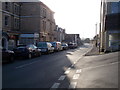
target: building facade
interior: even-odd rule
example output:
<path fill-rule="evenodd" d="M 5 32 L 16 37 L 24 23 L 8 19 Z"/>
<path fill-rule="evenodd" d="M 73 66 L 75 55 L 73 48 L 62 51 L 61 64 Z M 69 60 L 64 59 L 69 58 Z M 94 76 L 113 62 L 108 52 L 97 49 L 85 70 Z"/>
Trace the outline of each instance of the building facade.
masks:
<path fill-rule="evenodd" d="M 56 24 L 56 29 L 54 31 L 54 41 L 63 42 L 65 41 L 65 36 L 66 32 L 65 34 L 65 29 L 62 28 L 57 25 Z"/>
<path fill-rule="evenodd" d="M 120 34 L 120 22 L 119 24 L 120 16 L 120 1 L 118 2 L 109 2 L 105 0 L 102 0 L 101 3 L 100 18 L 100 40 L 101 38 L 100 43 L 100 47 L 101 51 L 115 51 L 120 49 L 120 36 L 119 38 Z"/>
<path fill-rule="evenodd" d="M 54 37 L 53 36 L 53 32 L 55 28 L 55 25 L 54 12 L 47 7 L 44 3 L 40 2 L 22 2 L 21 5 L 21 29 L 20 29 L 22 34 L 20 36 L 20 43 L 24 43 L 27 44 L 32 43 L 34 44 L 38 42 L 39 41 L 53 41 Z"/>
<path fill-rule="evenodd" d="M 20 22 L 19 24 L 20 20 L 20 16 L 19 18 L 20 10 L 20 3 L 18 2 L 2 2 L 2 10 L 1 8 L 0 12 L 2 12 L 2 20 L 1 18 L 2 22 L 2 47 L 5 49 L 13 49 L 15 46 L 16 48 L 16 46 L 19 42 L 19 37 L 18 39 L 20 32 Z"/>
<path fill-rule="evenodd" d="M 37 2 L 21 2 L 20 18 L 20 29 L 21 33 L 19 38 L 20 40 L 20 44 L 35 44 L 38 39 L 39 41 L 40 35 L 39 36 L 40 31 L 40 27 L 41 29 L 40 24 L 40 18 L 41 20 L 40 13 L 40 4 Z"/>
<path fill-rule="evenodd" d="M 56 27 L 54 16 L 54 12 L 48 7 L 44 4 L 45 3 L 40 2 L 40 6 L 41 16 L 42 17 L 41 20 L 40 27 L 41 25 L 40 37 L 40 41 L 54 41 L 54 31 Z"/>
<path fill-rule="evenodd" d="M 82 45 L 81 39 L 79 35 L 80 34 L 66 34 L 65 37 L 65 42 L 68 43 L 75 43 L 79 46 Z"/>

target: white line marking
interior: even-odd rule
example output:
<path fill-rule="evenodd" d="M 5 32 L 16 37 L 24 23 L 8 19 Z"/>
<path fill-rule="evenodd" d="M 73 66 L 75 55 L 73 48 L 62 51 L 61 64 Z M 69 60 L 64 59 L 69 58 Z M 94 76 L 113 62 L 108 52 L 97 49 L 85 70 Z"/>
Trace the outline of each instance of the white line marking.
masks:
<path fill-rule="evenodd" d="M 72 68 L 74 65 L 71 65 Z"/>
<path fill-rule="evenodd" d="M 77 82 L 71 82 L 69 86 L 69 88 L 76 88 Z"/>
<path fill-rule="evenodd" d="M 83 70 L 80 69 L 76 70 L 76 73 L 81 73 L 81 71 Z"/>
<path fill-rule="evenodd" d="M 70 67 L 67 69 L 70 70 L 72 68 Z"/>
<path fill-rule="evenodd" d="M 67 72 L 66 70 L 64 74 L 68 74 L 70 71 L 68 69 Z"/>
<path fill-rule="evenodd" d="M 66 76 L 67 75 L 63 75 L 57 80 L 64 80 Z"/>
<path fill-rule="evenodd" d="M 75 74 L 73 77 L 73 79 L 78 79 L 79 78 L 79 74 Z"/>
<path fill-rule="evenodd" d="M 39 61 L 35 61 L 27 64 L 24 64 L 20 66 L 17 66 L 16 69 L 25 67 L 26 66 L 30 65 Z"/>
<path fill-rule="evenodd" d="M 61 83 L 54 83 L 52 87 L 50 88 L 58 88 L 60 84 Z"/>
<path fill-rule="evenodd" d="M 76 64 L 76 62 L 73 63 Z"/>

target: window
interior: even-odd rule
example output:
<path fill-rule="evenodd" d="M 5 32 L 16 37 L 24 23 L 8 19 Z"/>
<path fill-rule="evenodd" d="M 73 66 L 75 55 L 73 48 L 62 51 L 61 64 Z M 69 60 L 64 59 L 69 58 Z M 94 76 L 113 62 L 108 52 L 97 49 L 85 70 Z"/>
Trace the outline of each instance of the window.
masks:
<path fill-rule="evenodd" d="M 43 30 L 46 30 L 46 23 L 47 22 L 43 21 Z"/>
<path fill-rule="evenodd" d="M 5 10 L 7 10 L 8 12 L 9 8 L 9 3 L 7 2 L 5 2 Z"/>
<path fill-rule="evenodd" d="M 120 8 L 119 9 L 120 6 L 120 2 L 112 2 L 111 5 L 111 13 L 116 13 L 120 12 L 120 9 L 119 11 Z"/>
<path fill-rule="evenodd" d="M 15 2 L 14 7 L 14 12 L 15 14 L 19 14 L 19 4 L 18 6 Z"/>
<path fill-rule="evenodd" d="M 19 28 L 19 19 L 15 18 L 14 19 L 14 26 L 15 28 Z"/>
<path fill-rule="evenodd" d="M 47 9 L 43 8 L 43 17 L 46 18 L 46 10 Z"/>
<path fill-rule="evenodd" d="M 8 25 L 9 16 L 5 16 L 5 26 L 9 26 Z"/>

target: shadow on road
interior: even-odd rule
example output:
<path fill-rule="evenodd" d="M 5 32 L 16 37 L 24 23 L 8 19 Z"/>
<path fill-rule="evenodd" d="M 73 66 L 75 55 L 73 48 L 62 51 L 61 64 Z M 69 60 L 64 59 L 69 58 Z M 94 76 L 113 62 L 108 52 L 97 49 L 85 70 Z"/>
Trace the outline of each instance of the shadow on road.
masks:
<path fill-rule="evenodd" d="M 13 63 L 9 64 L 7 64 L 3 65 L 2 71 L 3 81 L 2 79 L 2 84 L 3 88 L 51 88 L 53 84 L 58 82 L 61 85 L 64 83 L 65 87 L 67 88 L 70 83 L 70 80 L 67 74 L 65 80 L 61 81 L 58 80 L 60 77 L 61 76 L 67 71 L 70 66 L 72 70 L 73 69 L 77 68 L 75 66 L 71 67 L 72 64 L 73 66 L 73 60 L 70 60 L 67 55 L 74 55 L 70 53 L 72 53 L 76 51 L 76 49 L 69 49 L 71 50 L 67 50 L 54 53 L 46 55 L 43 55 L 39 57 L 28 60 L 29 59 L 23 60 L 18 60 Z M 60 86 L 60 87 L 64 87 L 62 86 Z M 19 68 L 16 68 L 17 67 Z M 11 82 L 13 83 L 10 83 Z"/>

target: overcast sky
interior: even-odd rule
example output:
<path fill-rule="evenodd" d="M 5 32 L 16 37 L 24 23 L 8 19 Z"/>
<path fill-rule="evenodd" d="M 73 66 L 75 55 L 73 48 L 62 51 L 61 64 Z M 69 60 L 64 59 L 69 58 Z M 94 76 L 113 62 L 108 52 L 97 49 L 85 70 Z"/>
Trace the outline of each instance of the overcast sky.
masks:
<path fill-rule="evenodd" d="M 100 13 L 100 1 L 102 0 L 39 0 L 41 1 L 45 4 L 52 10 L 55 12 L 55 15 L 54 15 L 56 23 L 58 26 L 66 29 L 66 33 L 71 34 L 80 34 L 80 37 L 83 38 L 83 37 L 86 38 L 93 38 L 95 35 L 95 24 L 98 23 L 99 23 Z"/>

